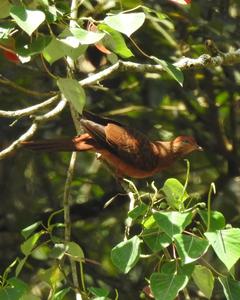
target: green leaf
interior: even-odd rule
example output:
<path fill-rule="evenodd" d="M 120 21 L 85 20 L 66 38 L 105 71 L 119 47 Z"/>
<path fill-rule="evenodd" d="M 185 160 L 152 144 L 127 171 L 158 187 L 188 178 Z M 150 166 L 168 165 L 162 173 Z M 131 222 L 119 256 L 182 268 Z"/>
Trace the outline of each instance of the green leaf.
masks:
<path fill-rule="evenodd" d="M 28 10 L 21 6 L 12 6 L 10 13 L 11 17 L 15 20 L 19 27 L 20 27 L 30 36 L 40 25 L 45 19 L 45 15 L 42 11 L 38 10 Z"/>
<path fill-rule="evenodd" d="M 56 243 L 49 254 L 49 257 L 57 259 L 61 260 L 63 256 L 64 256 L 66 251 L 66 247 L 65 244 L 61 243 Z"/>
<path fill-rule="evenodd" d="M 94 287 L 90 287 L 89 290 L 94 296 L 101 297 L 107 297 L 109 295 L 109 291 L 105 289 L 101 288 Z"/>
<path fill-rule="evenodd" d="M 66 245 L 67 249 L 66 247 L 66 253 L 70 255 L 73 260 L 79 261 L 81 262 L 84 258 L 84 254 L 82 249 L 77 243 L 73 242 L 67 242 Z"/>
<path fill-rule="evenodd" d="M 150 284 L 152 292 L 156 300 L 174 300 L 177 296 L 180 290 L 181 291 L 187 284 L 189 279 L 186 275 L 180 274 L 171 274 L 153 273 L 150 278 Z"/>
<path fill-rule="evenodd" d="M 53 300 L 63 300 L 64 298 L 71 289 L 70 288 L 66 288 L 64 289 L 63 289 L 55 293 L 53 297 Z"/>
<path fill-rule="evenodd" d="M 41 235 L 43 234 L 42 232 L 38 232 L 36 233 L 29 238 L 23 243 L 21 245 L 21 249 L 22 253 L 26 256 L 30 254 L 31 254 L 32 249 L 33 249 Z"/>
<path fill-rule="evenodd" d="M 212 293 L 214 286 L 214 277 L 210 269 L 209 270 L 206 266 L 200 265 L 196 265 L 193 272 L 192 277 L 195 283 L 199 289 L 204 295 L 206 298 L 211 299 Z"/>
<path fill-rule="evenodd" d="M 230 277 L 220 277 L 218 278 L 223 287 L 224 293 L 226 297 L 227 300 L 239 300 L 240 298 L 240 282 L 235 280 L 229 276 Z"/>
<path fill-rule="evenodd" d="M 128 216 L 132 218 L 132 219 L 136 219 L 140 216 L 142 216 L 147 212 L 148 208 L 148 206 L 144 203 L 143 202 L 141 203 L 133 209 L 132 210 L 128 212 Z"/>
<path fill-rule="evenodd" d="M 61 92 L 66 98 L 74 107 L 81 115 L 84 106 L 85 104 L 85 94 L 84 90 L 81 86 L 77 80 L 69 78 L 61 78 L 57 80 L 57 84 Z"/>
<path fill-rule="evenodd" d="M 210 214 L 210 226 L 209 231 L 214 231 L 219 230 L 224 228 L 226 224 L 225 223 L 225 219 L 222 213 L 218 211 L 211 211 Z M 199 212 L 198 212 L 204 222 L 207 227 L 208 224 L 208 212 L 204 210 L 199 210 Z"/>
<path fill-rule="evenodd" d="M 105 35 L 106 34 L 102 32 L 98 32 L 88 31 L 81 28 L 70 28 L 70 31 L 73 36 L 83 45 L 95 44 L 96 43 L 103 39 L 103 38 Z"/>
<path fill-rule="evenodd" d="M 43 245 L 40 246 L 33 250 L 31 254 L 32 257 L 38 260 L 47 260 L 49 256 L 50 251 L 51 251 L 49 247 L 48 246 L 43 244 Z"/>
<path fill-rule="evenodd" d="M 61 41 L 60 41 L 54 37 L 48 45 L 43 51 L 43 55 L 46 60 L 51 64 L 58 60 L 66 55 L 66 52 Z"/>
<path fill-rule="evenodd" d="M 183 207 L 183 203 L 189 196 L 185 190 L 184 191 L 184 187 L 177 179 L 173 178 L 170 178 L 166 180 L 162 188 L 163 191 L 166 196 L 166 200 L 170 207 L 171 206 L 173 208 L 179 209 Z"/>
<path fill-rule="evenodd" d="M 111 254 L 111 258 L 114 265 L 121 271 L 126 274 L 127 273 L 135 266 L 139 258 L 140 254 L 140 246 L 141 240 L 137 237 L 139 236 L 135 236 L 130 239 L 126 241 L 124 241 L 115 246 L 112 250 Z"/>
<path fill-rule="evenodd" d="M 39 276 L 41 279 L 42 280 L 46 282 L 51 286 L 56 286 L 57 283 L 58 285 L 63 278 L 64 280 L 64 276 L 63 274 L 60 270 L 58 266 L 55 265 L 47 269 L 40 272 Z"/>
<path fill-rule="evenodd" d="M 205 254 L 209 246 L 209 244 L 207 240 L 197 237 L 191 235 L 181 234 L 175 234 L 174 239 L 178 253 L 181 259 L 183 264 L 187 264 L 192 262 L 198 259 L 203 255 Z"/>
<path fill-rule="evenodd" d="M 41 223 L 41 221 L 37 221 L 39 222 L 36 222 L 21 230 L 21 232 L 22 236 L 26 239 L 38 228 Z"/>
<path fill-rule="evenodd" d="M 240 257 L 240 229 L 238 228 L 230 228 L 232 229 L 219 230 L 215 232 L 206 232 L 204 233 L 219 259 L 224 263 L 228 270 L 230 270 Z"/>
<path fill-rule="evenodd" d="M 28 257 L 26 255 L 23 259 L 19 260 L 18 264 L 16 268 L 15 273 L 16 277 L 18 277 L 22 269 L 25 264 Z"/>
<path fill-rule="evenodd" d="M 167 235 L 163 232 L 160 231 L 159 228 L 155 229 L 145 229 L 143 232 L 142 237 L 144 241 L 147 245 L 153 252 L 157 252 L 169 246 L 171 243 L 172 242 L 168 235 Z"/>
<path fill-rule="evenodd" d="M 8 0 L 1 0 L 0 5 L 0 18 L 4 18 L 9 16 L 11 7 L 11 5 Z"/>
<path fill-rule="evenodd" d="M 8 280 L 8 285 L 7 285 L 3 287 L 0 286 L 0 300 L 18 300 L 27 292 L 28 288 L 27 284 L 25 283 L 21 280 L 17 278 L 13 277 Z"/>
<path fill-rule="evenodd" d="M 187 225 L 191 223 L 192 216 L 191 212 L 186 213 L 182 213 L 174 211 L 170 211 L 172 212 L 155 212 L 153 215 L 159 227 L 172 239 L 175 234 L 178 234 L 182 232 Z"/>
<path fill-rule="evenodd" d="M 87 48 L 87 46 L 83 45 L 79 45 L 79 42 L 76 43 L 78 44 L 74 46 L 73 41 L 68 39 L 61 39 L 61 40 L 54 38 L 52 38 L 51 42 L 48 44 L 46 48 L 44 48 L 43 53 L 44 58 L 51 64 L 53 63 L 59 59 L 65 56 L 70 56 L 71 58 L 75 60 L 85 52 Z"/>
<path fill-rule="evenodd" d="M 158 57 L 151 56 L 151 60 L 152 59 L 157 63 L 162 66 L 163 69 L 174 79 L 182 86 L 183 86 L 183 83 L 184 79 L 182 71 L 178 68 L 176 67 L 172 64 L 163 60 L 156 58 Z"/>
<path fill-rule="evenodd" d="M 139 13 L 121 13 L 116 15 L 108 16 L 104 19 L 104 23 L 115 30 L 120 32 L 128 36 L 128 37 L 142 26 L 145 20 L 145 14 L 141 12 Z"/>
<path fill-rule="evenodd" d="M 152 214 L 151 216 L 147 218 L 147 219 L 143 221 L 143 224 L 144 228 L 148 229 L 153 228 L 158 228 L 157 224 Z"/>
<path fill-rule="evenodd" d="M 107 32 L 107 33 L 103 39 L 103 44 L 109 49 L 123 58 L 128 58 L 133 56 L 133 54 L 129 48 L 127 47 L 124 39 L 121 34 L 117 31 L 111 28 L 105 24 L 101 24 L 97 27 L 100 29 Z"/>
<path fill-rule="evenodd" d="M 37 296 L 30 293 L 26 293 L 28 294 L 24 294 L 20 299 L 21 300 L 40 300 L 42 299 Z"/>
<path fill-rule="evenodd" d="M 26 43 L 22 43 L 22 40 L 17 41 L 16 46 L 16 50 L 19 55 L 24 56 L 30 56 L 35 55 L 42 52 L 44 48 L 46 48 L 51 41 L 53 39 L 49 36 L 39 36 L 35 39 L 32 39 L 30 44 Z"/>

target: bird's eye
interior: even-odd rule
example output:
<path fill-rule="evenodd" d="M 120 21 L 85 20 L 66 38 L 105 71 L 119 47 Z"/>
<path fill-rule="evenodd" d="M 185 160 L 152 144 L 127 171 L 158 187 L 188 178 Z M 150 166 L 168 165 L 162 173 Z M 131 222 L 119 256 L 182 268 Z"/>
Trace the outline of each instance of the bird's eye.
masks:
<path fill-rule="evenodd" d="M 185 144 L 190 144 L 189 140 L 182 140 L 182 143 Z"/>

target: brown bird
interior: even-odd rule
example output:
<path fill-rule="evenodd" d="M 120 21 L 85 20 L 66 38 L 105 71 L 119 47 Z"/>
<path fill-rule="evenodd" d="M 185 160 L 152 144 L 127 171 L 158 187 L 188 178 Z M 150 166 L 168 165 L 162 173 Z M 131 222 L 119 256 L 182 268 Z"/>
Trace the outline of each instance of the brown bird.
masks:
<path fill-rule="evenodd" d="M 81 118 L 80 122 L 83 128 L 87 132 L 70 139 L 63 139 L 36 141 L 27 141 L 22 143 L 22 146 L 34 150 L 57 151 L 92 151 L 100 154 L 100 158 L 107 163 L 110 167 L 114 169 L 117 177 L 124 177 L 143 178 L 152 176 L 160 171 L 169 167 L 176 159 L 184 156 L 194 151 L 203 149 L 196 143 L 194 138 L 190 136 L 179 136 L 171 141 L 151 141 L 142 133 L 134 129 L 128 127 L 116 121 L 106 118 L 100 117 L 88 111 L 84 111 Z"/>

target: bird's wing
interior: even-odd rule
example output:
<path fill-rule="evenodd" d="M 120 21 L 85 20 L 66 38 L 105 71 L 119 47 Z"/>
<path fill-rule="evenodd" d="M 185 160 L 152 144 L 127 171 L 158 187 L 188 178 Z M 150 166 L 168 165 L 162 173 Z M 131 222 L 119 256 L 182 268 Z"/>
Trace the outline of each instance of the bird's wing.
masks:
<path fill-rule="evenodd" d="M 139 169 L 149 171 L 147 170 L 152 170 L 155 168 L 158 161 L 158 157 L 156 155 L 153 150 L 153 145 L 145 135 L 138 131 L 125 127 L 120 127 L 117 125 L 109 123 L 105 129 L 107 142 L 114 148 L 120 158 Z"/>
<path fill-rule="evenodd" d="M 84 115 L 84 119 L 81 119 L 81 123 L 84 128 L 96 141 L 100 146 L 109 151 L 117 156 L 125 162 L 139 169 L 144 170 L 151 170 L 155 168 L 158 161 L 158 157 L 155 154 L 153 150 L 152 144 L 145 135 L 135 130 L 130 129 L 119 123 L 105 118 L 97 117 L 97 119 L 95 115 L 89 117 L 89 115 Z"/>

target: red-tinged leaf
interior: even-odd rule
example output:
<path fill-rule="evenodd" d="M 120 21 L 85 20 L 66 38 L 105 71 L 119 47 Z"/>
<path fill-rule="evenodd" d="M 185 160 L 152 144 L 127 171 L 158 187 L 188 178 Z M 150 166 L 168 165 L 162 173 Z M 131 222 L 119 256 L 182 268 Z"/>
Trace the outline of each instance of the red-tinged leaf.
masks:
<path fill-rule="evenodd" d="M 3 54 L 6 59 L 11 62 L 16 63 L 20 63 L 20 59 L 18 57 L 14 52 L 6 50 L 3 50 Z"/>
<path fill-rule="evenodd" d="M 187 5 L 191 3 L 191 0 L 170 0 L 168 1 L 174 2 L 181 5 Z"/>
<path fill-rule="evenodd" d="M 95 46 L 99 51 L 105 54 L 111 54 L 112 52 L 105 47 L 102 43 L 96 43 Z"/>
<path fill-rule="evenodd" d="M 150 298 L 154 298 L 153 294 L 152 293 L 150 286 L 146 286 L 143 288 L 143 292 Z"/>

